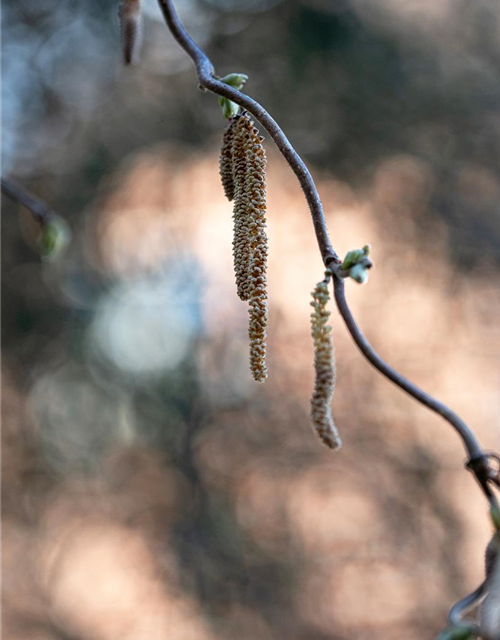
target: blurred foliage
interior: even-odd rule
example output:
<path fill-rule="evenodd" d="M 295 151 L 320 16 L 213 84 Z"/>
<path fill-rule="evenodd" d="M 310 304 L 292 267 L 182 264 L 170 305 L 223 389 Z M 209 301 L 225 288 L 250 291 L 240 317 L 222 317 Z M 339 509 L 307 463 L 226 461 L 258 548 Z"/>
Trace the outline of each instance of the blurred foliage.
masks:
<path fill-rule="evenodd" d="M 221 75 L 236 68 L 246 70 L 252 79 L 247 90 L 269 108 L 307 160 L 361 186 L 367 184 L 381 159 L 400 152 L 421 158 L 436 177 L 441 188 L 434 190 L 432 213 L 443 217 L 452 229 L 451 244 L 458 262 L 470 265 L 478 248 L 498 261 L 499 216 L 498 179 L 500 86 L 496 80 L 500 59 L 498 40 L 498 6 L 496 0 L 441 0 L 433 5 L 427 0 L 413 0 L 401 6 L 392 0 L 290 1 L 202 2 L 184 0 L 178 7 L 189 28 L 207 49 Z M 41 4 L 27 0 L 4 3 L 3 35 L 4 105 L 4 171 L 34 177 L 44 174 L 70 211 L 80 209 L 89 199 L 101 176 L 132 150 L 163 138 L 195 145 L 204 144 L 221 126 L 209 96 L 195 94 L 191 64 L 166 31 L 154 0 L 146 2 L 146 39 L 141 62 L 133 71 L 120 66 L 116 8 L 96 1 Z"/>
<path fill-rule="evenodd" d="M 247 367 L 246 316 L 234 293 L 231 272 L 231 218 L 218 183 L 217 148 L 224 124 L 216 98 L 197 91 L 192 65 L 170 36 L 153 1 L 145 2 L 145 40 L 139 65 L 122 67 L 116 5 L 89 0 L 68 3 L 7 0 L 2 3 L 3 169 L 47 201 L 72 228 L 72 242 L 58 260 L 40 262 L 36 227 L 25 210 L 5 198 L 2 205 L 4 630 L 8 638 L 170 638 L 411 639 L 430 637 L 443 627 L 447 608 L 481 581 L 481 560 L 489 529 L 485 502 L 460 464 L 463 453 L 453 433 L 369 370 L 337 322 L 334 327 L 339 375 L 334 411 L 346 448 L 335 457 L 323 450 L 308 425 L 308 402 L 313 382 L 308 295 L 322 271 L 307 210 L 295 181 L 269 144 L 270 325 L 269 340 L 271 377 L 264 387 L 252 383 Z M 318 177 L 332 236 L 339 253 L 370 240 L 377 268 L 366 288 L 349 287 L 349 297 L 371 341 L 404 373 L 457 408 L 492 449 L 498 448 L 500 193 L 500 85 L 500 11 L 496 0 L 339 0 L 179 0 L 180 15 L 223 75 L 236 69 L 250 75 L 245 90 L 266 106 Z"/>

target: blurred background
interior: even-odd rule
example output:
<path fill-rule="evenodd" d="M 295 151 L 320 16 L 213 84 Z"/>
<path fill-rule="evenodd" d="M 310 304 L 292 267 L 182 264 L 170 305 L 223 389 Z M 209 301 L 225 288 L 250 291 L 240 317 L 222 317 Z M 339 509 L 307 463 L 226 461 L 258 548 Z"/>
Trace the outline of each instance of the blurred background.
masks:
<path fill-rule="evenodd" d="M 310 291 L 323 274 L 308 210 L 294 177 L 267 137 L 270 263 L 269 379 L 264 386 L 253 383 L 248 369 L 247 310 L 234 293 L 231 250 L 231 205 L 224 199 L 218 176 L 218 149 L 225 124 L 215 97 L 198 91 L 192 64 L 170 35 L 153 0 L 144 3 L 144 41 L 138 66 L 122 66 L 116 1 L 4 0 L 2 34 L 3 110 L 3 175 L 16 179 L 53 207 L 71 226 L 72 243 L 56 261 L 40 261 L 34 223 L 25 209 L 3 197 L 3 631 L 8 640 L 213 640 L 431 639 L 444 625 L 448 607 L 483 581 L 483 552 L 491 532 L 484 498 L 463 466 L 464 450 L 450 427 L 381 378 L 362 359 L 335 312 L 331 315 L 339 370 L 334 412 L 345 446 L 338 455 L 324 449 L 309 425 L 309 400 L 313 384 L 312 347 L 309 331 Z M 401 372 L 450 405 L 475 429 L 487 449 L 499 449 L 500 386 L 500 5 L 494 0 L 180 0 L 175 3 L 186 26 L 211 57 L 219 74 L 242 71 L 251 77 L 245 89 L 271 112 L 316 176 L 334 245 L 340 254 L 370 242 L 376 266 L 366 287 L 347 284 L 348 300 L 372 344 Z"/>

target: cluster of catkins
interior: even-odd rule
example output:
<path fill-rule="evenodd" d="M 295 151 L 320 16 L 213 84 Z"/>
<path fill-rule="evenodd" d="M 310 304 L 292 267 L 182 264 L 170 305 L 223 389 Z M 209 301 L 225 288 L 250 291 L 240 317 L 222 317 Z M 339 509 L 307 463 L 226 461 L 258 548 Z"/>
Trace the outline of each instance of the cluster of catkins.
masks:
<path fill-rule="evenodd" d="M 266 222 L 266 184 L 265 177 L 266 159 L 261 136 L 247 113 L 243 112 L 231 119 L 223 137 L 220 159 L 220 176 L 225 195 L 229 201 L 233 201 L 233 251 L 235 278 L 238 296 L 249 304 L 250 369 L 255 380 L 262 382 L 267 378 L 266 355 L 267 302 L 266 279 L 267 249 Z M 313 293 L 311 321 L 315 355 L 315 387 L 311 402 L 311 416 L 313 425 L 322 441 L 333 450 L 341 447 L 341 441 L 331 415 L 331 404 L 335 383 L 335 365 L 331 329 L 327 324 L 330 313 L 325 307 L 329 299 L 328 286 L 332 272 L 326 271 L 324 280 L 317 285 Z"/>
<path fill-rule="evenodd" d="M 233 247 L 234 269 L 238 296 L 249 304 L 250 367 L 254 379 L 259 382 L 264 382 L 267 377 L 266 357 L 267 297 L 266 277 L 267 261 L 266 209 L 266 182 L 265 178 L 266 158 L 260 135 L 249 115 L 245 112 L 232 118 L 224 135 L 220 158 L 220 173 L 224 192 L 229 201 L 233 200 L 233 214 L 234 226 Z"/>
<path fill-rule="evenodd" d="M 122 0 L 119 10 L 120 26 L 124 59 L 125 64 L 129 65 L 136 61 L 141 44 L 142 38 L 142 27 L 141 0 Z"/>
<path fill-rule="evenodd" d="M 266 205 L 266 157 L 261 136 L 247 112 L 243 112 L 231 118 L 223 137 L 220 159 L 220 172 L 223 189 L 228 200 L 233 202 L 234 235 L 233 240 L 234 269 L 238 296 L 249 304 L 250 367 L 254 380 L 264 382 L 267 377 L 266 354 L 266 333 L 268 316 L 266 276 L 267 264 Z M 328 288 L 331 272 L 327 271 L 325 279 L 316 286 L 311 304 L 315 310 L 311 315 L 312 333 L 314 344 L 316 381 L 311 403 L 311 416 L 313 424 L 322 441 L 332 449 L 338 449 L 342 444 L 331 414 L 331 404 L 335 383 L 335 368 L 331 329 L 327 323 L 330 313 L 325 309 L 329 297 Z M 142 34 L 141 0 L 122 0 L 119 11 L 123 50 L 125 64 L 131 64 L 137 58 Z"/>
<path fill-rule="evenodd" d="M 329 300 L 329 292 L 328 287 L 330 280 L 331 272 L 327 270 L 324 280 L 318 283 L 312 293 L 312 302 L 310 303 L 314 310 L 311 316 L 311 329 L 314 347 L 315 387 L 311 402 L 311 417 L 313 425 L 322 441 L 329 447 L 335 450 L 341 447 L 342 443 L 337 429 L 332 418 L 331 405 L 335 387 L 335 364 L 334 351 L 331 333 L 331 327 L 327 324 L 330 313 L 326 307 Z"/>

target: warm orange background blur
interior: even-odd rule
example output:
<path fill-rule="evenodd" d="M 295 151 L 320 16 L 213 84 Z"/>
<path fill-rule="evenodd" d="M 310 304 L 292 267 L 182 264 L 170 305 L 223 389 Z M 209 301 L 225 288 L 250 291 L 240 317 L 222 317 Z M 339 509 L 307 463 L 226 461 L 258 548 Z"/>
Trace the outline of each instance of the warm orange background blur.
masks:
<path fill-rule="evenodd" d="M 5 170 L 46 200 L 72 225 L 73 239 L 65 254 L 54 262 L 39 262 L 30 215 L 6 199 L 3 204 L 3 637 L 15 640 L 83 639 L 94 640 L 330 639 L 413 640 L 433 637 L 445 624 L 448 607 L 482 582 L 484 549 L 491 533 L 485 500 L 464 467 L 465 453 L 452 429 L 379 376 L 361 357 L 335 312 L 332 321 L 338 368 L 334 415 L 345 445 L 336 455 L 325 449 L 309 426 L 309 400 L 313 384 L 312 347 L 309 331 L 310 291 L 323 275 L 309 214 L 296 180 L 267 137 L 269 215 L 269 379 L 264 386 L 253 383 L 248 368 L 247 311 L 234 292 L 231 250 L 231 205 L 224 199 L 218 176 L 218 146 L 224 125 L 215 98 L 197 93 L 195 75 L 148 4 L 141 67 L 122 69 L 113 19 L 97 3 L 44 11 L 25 1 L 4 3 L 5 23 L 17 29 L 5 38 Z M 373 346 L 406 376 L 453 407 L 472 426 L 487 449 L 499 449 L 500 301 L 498 282 L 500 168 L 491 160 L 500 148 L 498 89 L 487 92 L 489 69 L 499 62 L 500 48 L 490 50 L 479 10 L 489 8 L 499 29 L 500 10 L 483 1 L 467 36 L 458 37 L 459 2 L 344 2 L 336 12 L 320 2 L 247 2 L 238 13 L 221 2 L 181 3 L 187 23 L 226 71 L 247 71 L 262 33 L 277 32 L 257 54 L 272 65 L 252 72 L 248 92 L 267 104 L 310 164 L 322 197 L 332 238 L 339 253 L 371 243 L 375 267 L 366 286 L 347 285 L 349 303 Z M 393 92 L 426 93 L 429 102 L 393 105 L 397 135 L 382 118 L 384 89 L 375 71 L 394 64 L 381 54 L 390 45 L 401 66 L 414 64 Z M 38 81 L 52 97 L 34 90 L 39 110 L 33 114 L 14 76 L 15 64 L 39 59 Z M 426 59 L 454 61 L 442 40 L 459 48 L 448 83 L 422 66 Z M 342 96 L 336 81 L 374 65 L 362 93 L 357 85 Z M 286 43 L 299 32 L 297 21 L 314 36 L 300 41 L 305 78 Z M 463 74 L 459 94 L 480 96 L 454 112 L 453 74 Z M 76 33 L 68 60 L 56 57 L 71 35 Z M 78 50 L 78 27 L 96 42 Z M 45 42 L 35 55 L 29 46 L 37 36 Z M 490 122 L 482 147 L 478 130 Z M 320 72 L 327 59 L 332 83 Z M 298 100 L 289 115 L 288 92 Z"/>

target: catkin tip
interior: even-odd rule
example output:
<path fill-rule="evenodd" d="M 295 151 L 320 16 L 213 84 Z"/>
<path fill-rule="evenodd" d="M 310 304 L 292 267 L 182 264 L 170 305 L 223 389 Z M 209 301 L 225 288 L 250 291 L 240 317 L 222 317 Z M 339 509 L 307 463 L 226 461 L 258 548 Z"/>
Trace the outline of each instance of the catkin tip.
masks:
<path fill-rule="evenodd" d="M 331 434 L 319 434 L 320 439 L 322 440 L 324 444 L 330 448 L 335 451 L 340 449 L 342 446 L 342 442 L 339 436 L 337 434 L 334 438 Z"/>
<path fill-rule="evenodd" d="M 142 27 L 141 0 L 123 0 L 119 10 L 120 27 L 122 42 L 123 56 L 125 65 L 130 65 L 137 61 L 142 41 Z"/>

